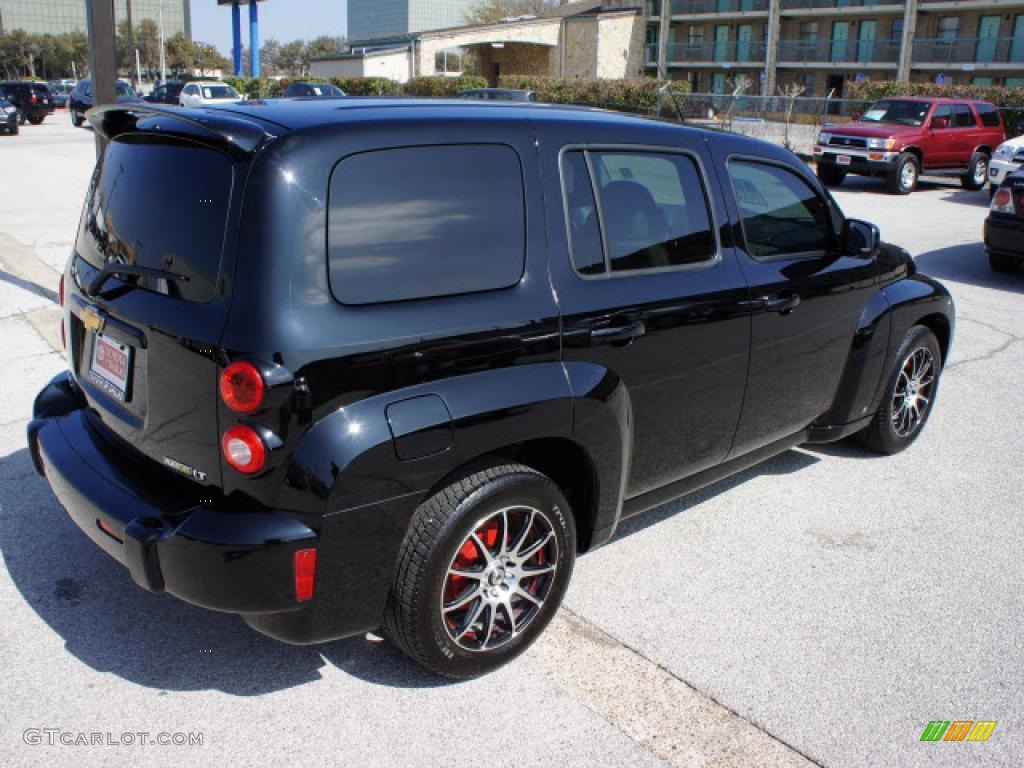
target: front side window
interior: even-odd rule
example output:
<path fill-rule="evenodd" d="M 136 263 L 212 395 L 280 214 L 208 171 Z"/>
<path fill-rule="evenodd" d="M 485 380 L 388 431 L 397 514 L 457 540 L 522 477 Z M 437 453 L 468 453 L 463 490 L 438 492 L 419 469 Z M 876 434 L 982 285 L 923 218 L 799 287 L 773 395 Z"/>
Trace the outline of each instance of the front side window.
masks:
<path fill-rule="evenodd" d="M 684 266 L 709 261 L 716 256 L 716 246 L 706 194 L 696 163 L 687 155 L 644 152 L 591 151 L 566 153 L 563 168 L 574 263 L 581 274 L 595 274 L 607 271 L 619 272 Z M 595 216 L 593 191 L 595 187 L 599 203 Z"/>
<path fill-rule="evenodd" d="M 935 126 L 935 120 L 942 119 L 946 121 L 948 127 L 952 127 L 952 108 L 948 105 L 938 105 L 935 109 L 932 115 L 932 125 Z"/>
<path fill-rule="evenodd" d="M 508 288 L 520 281 L 525 265 L 525 215 L 522 170 L 517 152 L 503 144 L 417 147 L 374 151 L 351 156 L 340 162 L 331 175 L 328 221 L 328 248 L 331 288 L 335 297 L 345 304 L 356 305 L 444 296 Z"/>
<path fill-rule="evenodd" d="M 730 161 L 728 169 L 739 210 L 748 254 L 757 260 L 769 260 L 794 256 L 821 256 L 835 249 L 836 239 L 828 206 L 806 181 L 787 169 L 778 166 L 750 161 Z"/>

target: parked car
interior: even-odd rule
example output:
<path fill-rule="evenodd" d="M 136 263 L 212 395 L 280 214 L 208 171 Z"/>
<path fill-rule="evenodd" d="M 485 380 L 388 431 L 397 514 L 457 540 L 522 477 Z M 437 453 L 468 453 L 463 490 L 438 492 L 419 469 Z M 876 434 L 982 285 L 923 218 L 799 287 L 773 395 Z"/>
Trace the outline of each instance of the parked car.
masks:
<path fill-rule="evenodd" d="M 212 81 L 194 81 L 186 84 L 181 91 L 179 99 L 180 105 L 186 107 L 196 107 L 237 102 L 242 99 L 239 93 L 231 86 L 225 83 Z"/>
<path fill-rule="evenodd" d="M 479 89 L 469 89 L 461 91 L 457 94 L 457 98 L 468 99 L 525 102 L 535 102 L 538 100 L 535 92 L 526 90 L 514 89 L 490 88 L 481 88 Z"/>
<path fill-rule="evenodd" d="M 46 83 L 30 81 L 0 81 L 0 85 L 9 101 L 15 106 L 18 111 L 19 123 L 23 125 L 26 121 L 34 125 L 40 125 L 48 115 L 54 112 L 54 103 Z"/>
<path fill-rule="evenodd" d="M 0 127 L 7 135 L 17 135 L 19 132 L 18 110 L 7 98 L 1 87 L 0 89 Z"/>
<path fill-rule="evenodd" d="M 85 122 L 85 112 L 93 107 L 93 93 L 91 80 L 81 80 L 76 84 L 70 96 L 68 106 L 72 123 L 76 127 L 80 127 Z M 118 104 L 146 104 L 127 81 L 118 80 L 115 85 L 116 89 L 116 100 Z"/>
<path fill-rule="evenodd" d="M 332 84 L 320 82 L 292 82 L 288 87 L 283 94 L 283 98 L 340 98 L 346 96 L 343 90 Z"/>
<path fill-rule="evenodd" d="M 781 148 L 745 137 L 597 111 L 428 101 L 353 99 L 344 102 L 279 100 L 198 111 L 166 109 L 162 119 L 134 120 L 116 105 L 91 112 L 89 120 L 109 141 L 97 166 L 60 291 L 69 367 L 38 394 L 27 435 L 33 461 L 76 524 L 142 586 L 209 608 L 240 614 L 258 631 L 291 643 L 320 642 L 381 627 L 413 658 L 443 676 L 480 675 L 517 655 L 538 636 L 562 600 L 576 556 L 608 542 L 620 521 L 805 442 L 829 442 L 854 434 L 879 453 L 894 454 L 914 443 L 931 413 L 954 326 L 953 300 L 941 284 L 918 272 L 907 251 L 880 241 L 877 227 L 846 217 L 804 164 Z"/>
<path fill-rule="evenodd" d="M 74 87 L 74 83 L 67 83 L 57 81 L 47 83 L 55 108 L 66 108 L 72 91 Z"/>
<path fill-rule="evenodd" d="M 1024 261 L 1024 168 L 1013 172 L 1004 178 L 992 197 L 989 214 L 984 223 L 984 241 L 991 268 L 997 272 L 1010 273 L 1016 271 Z"/>
<path fill-rule="evenodd" d="M 989 171 L 989 179 L 991 191 L 993 195 L 1006 177 L 1024 165 L 1024 134 L 1008 140 L 998 146 L 991 159 Z"/>
<path fill-rule="evenodd" d="M 1006 135 L 999 110 L 988 102 L 935 98 L 887 98 L 875 102 L 857 121 L 842 125 L 826 125 L 813 148 L 818 175 L 826 186 L 839 186 L 849 173 L 886 178 L 889 193 L 908 194 L 915 190 L 921 174 L 959 176 L 963 187 L 971 190 L 981 189 L 987 180 L 990 159 L 994 150 L 1005 141 Z"/>
<path fill-rule="evenodd" d="M 173 105 L 176 106 L 180 104 L 180 94 L 186 83 L 177 81 L 167 81 L 169 82 L 158 84 L 149 95 L 142 97 L 146 101 L 152 103 Z"/>

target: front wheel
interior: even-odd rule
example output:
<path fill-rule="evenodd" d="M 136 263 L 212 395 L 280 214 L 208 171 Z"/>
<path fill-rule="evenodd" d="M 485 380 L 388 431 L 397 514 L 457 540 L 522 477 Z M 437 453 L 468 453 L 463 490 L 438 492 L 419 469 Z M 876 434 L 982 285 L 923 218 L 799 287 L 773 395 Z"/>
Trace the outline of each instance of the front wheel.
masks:
<path fill-rule="evenodd" d="M 897 157 L 894 168 L 887 178 L 887 185 L 890 193 L 906 195 L 914 191 L 917 186 L 920 171 L 917 159 L 912 153 L 902 153 Z"/>
<path fill-rule="evenodd" d="M 981 152 L 975 152 L 972 156 L 969 163 L 968 171 L 961 179 L 961 184 L 964 189 L 973 190 L 979 190 L 983 188 L 987 180 L 989 164 L 989 159 L 987 155 Z"/>
<path fill-rule="evenodd" d="M 1013 257 L 998 253 L 988 252 L 988 259 L 992 270 L 999 273 L 1012 273 L 1016 272 L 1020 264 L 1019 260 Z"/>
<path fill-rule="evenodd" d="M 75 110 L 71 110 L 71 121 L 74 127 L 81 127 L 84 121 L 84 119 L 81 114 L 81 113 Z"/>
<path fill-rule="evenodd" d="M 818 164 L 817 169 L 817 176 L 824 186 L 829 187 L 839 187 L 845 179 L 847 173 L 835 166 L 826 164 Z"/>
<path fill-rule="evenodd" d="M 417 509 L 403 542 L 385 621 L 386 632 L 401 649 L 426 668 L 444 677 L 464 679 L 484 674 L 516 657 L 537 638 L 560 606 L 575 560 L 575 528 L 568 504 L 557 486 L 549 478 L 523 465 L 495 463 L 465 476 L 434 494 Z"/>
<path fill-rule="evenodd" d="M 885 393 L 870 425 L 857 436 L 861 442 L 873 450 L 891 456 L 909 447 L 919 436 L 931 412 L 938 386 L 942 365 L 942 352 L 935 334 L 925 326 L 915 325 L 907 332 L 899 348 L 894 366 L 887 383 Z"/>
<path fill-rule="evenodd" d="M 26 121 L 26 115 L 21 109 L 17 109 L 17 121 L 19 125 L 24 125 Z"/>

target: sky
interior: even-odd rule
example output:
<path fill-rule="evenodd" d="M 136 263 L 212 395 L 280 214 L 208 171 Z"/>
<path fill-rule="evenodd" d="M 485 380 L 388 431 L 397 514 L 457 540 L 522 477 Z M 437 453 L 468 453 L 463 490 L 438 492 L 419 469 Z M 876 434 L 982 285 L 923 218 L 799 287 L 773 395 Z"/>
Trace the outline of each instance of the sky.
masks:
<path fill-rule="evenodd" d="M 342 36 L 346 34 L 347 24 L 347 0 L 268 0 L 258 4 L 261 42 L 273 37 L 283 44 L 297 39 L 311 39 L 321 35 Z M 212 43 L 225 55 L 230 55 L 232 41 L 230 5 L 219 6 L 216 0 L 191 0 L 192 32 L 194 40 Z M 243 6 L 241 10 L 243 46 L 249 46 L 248 7 Z"/>

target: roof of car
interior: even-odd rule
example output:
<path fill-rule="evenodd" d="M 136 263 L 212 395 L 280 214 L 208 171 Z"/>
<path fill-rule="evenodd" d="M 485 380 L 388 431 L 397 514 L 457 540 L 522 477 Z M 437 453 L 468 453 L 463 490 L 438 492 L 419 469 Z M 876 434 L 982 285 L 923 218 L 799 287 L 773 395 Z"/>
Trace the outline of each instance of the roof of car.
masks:
<path fill-rule="evenodd" d="M 934 97 L 924 96 L 895 96 L 889 96 L 879 97 L 878 101 L 887 100 L 895 100 L 937 104 L 966 103 L 987 104 L 991 103 L 983 100 L 967 98 Z"/>
<path fill-rule="evenodd" d="M 379 119 L 453 119 L 472 116 L 487 117 L 528 117 L 533 120 L 547 120 L 614 121 L 649 124 L 646 120 L 635 116 L 593 108 L 525 102 L 510 102 L 449 99 L 367 98 L 351 97 L 344 100 L 300 100 L 278 99 L 254 100 L 212 108 L 222 112 L 226 111 L 294 131 L 324 125 Z"/>

